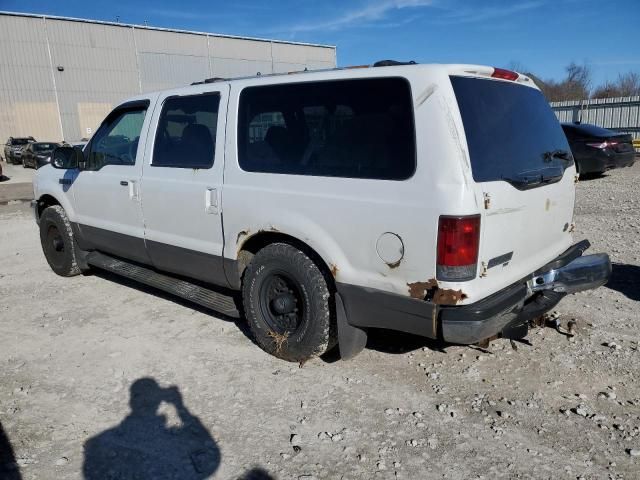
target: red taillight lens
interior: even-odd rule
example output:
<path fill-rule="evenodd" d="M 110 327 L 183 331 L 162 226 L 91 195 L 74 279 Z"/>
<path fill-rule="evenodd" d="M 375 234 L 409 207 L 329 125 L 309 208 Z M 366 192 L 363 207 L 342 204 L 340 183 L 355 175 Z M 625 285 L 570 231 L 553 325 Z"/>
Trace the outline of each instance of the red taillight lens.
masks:
<path fill-rule="evenodd" d="M 460 281 L 475 278 L 477 266 L 480 232 L 480 215 L 457 217 L 440 216 L 439 220 L 437 254 L 437 279 L 447 281 Z"/>
<path fill-rule="evenodd" d="M 514 81 L 518 79 L 519 75 L 517 72 L 499 68 L 494 68 L 494 72 L 492 73 L 491 77 Z"/>
<path fill-rule="evenodd" d="M 603 141 L 605 142 L 597 143 L 586 143 L 586 145 L 593 148 L 602 149 L 606 149 L 606 148 L 615 146 L 619 143 L 615 141 Z"/>

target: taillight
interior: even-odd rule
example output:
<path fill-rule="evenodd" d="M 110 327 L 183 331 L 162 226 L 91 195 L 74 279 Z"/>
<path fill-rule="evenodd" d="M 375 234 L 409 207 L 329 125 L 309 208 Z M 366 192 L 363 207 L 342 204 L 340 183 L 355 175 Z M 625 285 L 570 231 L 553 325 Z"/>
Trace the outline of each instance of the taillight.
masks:
<path fill-rule="evenodd" d="M 463 281 L 472 279 L 476 277 L 480 234 L 480 215 L 455 217 L 445 216 L 439 217 L 436 274 L 437 280 L 450 281 Z"/>
<path fill-rule="evenodd" d="M 492 74 L 491 73 L 491 77 L 496 78 L 514 81 L 518 79 L 519 75 L 517 72 L 499 68 L 494 68 L 494 70 Z"/>
<path fill-rule="evenodd" d="M 605 142 L 593 143 L 586 143 L 587 146 L 594 148 L 600 149 L 604 149 L 618 145 L 618 142 L 614 141 L 603 141 Z"/>

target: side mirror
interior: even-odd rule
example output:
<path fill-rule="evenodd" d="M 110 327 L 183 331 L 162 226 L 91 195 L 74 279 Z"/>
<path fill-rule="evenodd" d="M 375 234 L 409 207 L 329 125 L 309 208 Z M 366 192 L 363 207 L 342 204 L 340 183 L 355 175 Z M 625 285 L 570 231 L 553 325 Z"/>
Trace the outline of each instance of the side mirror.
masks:
<path fill-rule="evenodd" d="M 84 157 L 82 151 L 70 146 L 64 146 L 58 147 L 53 151 L 51 158 L 51 164 L 54 168 L 61 169 L 72 169 L 79 168 L 80 164 L 84 162 Z"/>

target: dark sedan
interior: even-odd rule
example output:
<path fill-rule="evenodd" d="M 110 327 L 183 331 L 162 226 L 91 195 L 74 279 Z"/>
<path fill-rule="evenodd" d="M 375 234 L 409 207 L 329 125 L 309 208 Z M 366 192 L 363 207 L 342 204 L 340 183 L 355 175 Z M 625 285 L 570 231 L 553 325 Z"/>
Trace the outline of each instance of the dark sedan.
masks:
<path fill-rule="evenodd" d="M 573 123 L 563 123 L 562 127 L 570 145 L 578 171 L 581 175 L 588 174 L 600 174 L 610 169 L 633 166 L 635 159 L 635 153 L 632 136 L 599 127 L 591 124 Z"/>
<path fill-rule="evenodd" d="M 50 158 L 53 150 L 61 145 L 59 143 L 51 142 L 35 142 L 27 145 L 22 151 L 22 163 L 24 167 L 31 167 L 36 169 L 50 163 Z"/>

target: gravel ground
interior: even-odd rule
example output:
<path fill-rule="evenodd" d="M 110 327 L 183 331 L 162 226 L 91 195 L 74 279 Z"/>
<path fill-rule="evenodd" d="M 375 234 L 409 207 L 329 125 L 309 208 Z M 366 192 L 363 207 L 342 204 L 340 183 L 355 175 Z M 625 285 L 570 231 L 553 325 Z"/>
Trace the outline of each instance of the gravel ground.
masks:
<path fill-rule="evenodd" d="M 0 206 L 0 423 L 13 448 L 17 468 L 0 467 L 0 479 L 132 478 L 319 479 L 350 478 L 568 478 L 640 478 L 640 403 L 638 330 L 640 293 L 640 163 L 629 169 L 611 172 L 605 177 L 578 183 L 576 239 L 590 238 L 593 252 L 609 251 L 615 264 L 611 283 L 604 288 L 568 297 L 556 308 L 564 324 L 575 318 L 578 333 L 572 339 L 548 327 L 529 332 L 530 346 L 498 340 L 487 351 L 466 347 L 445 347 L 418 337 L 382 332 L 372 335 L 367 349 L 351 362 L 316 359 L 300 368 L 263 354 L 247 337 L 243 325 L 104 273 L 65 279 L 52 274 L 42 254 L 35 225 L 25 205 Z M 0 445 L 0 463 L 8 457 L 7 445 Z"/>

